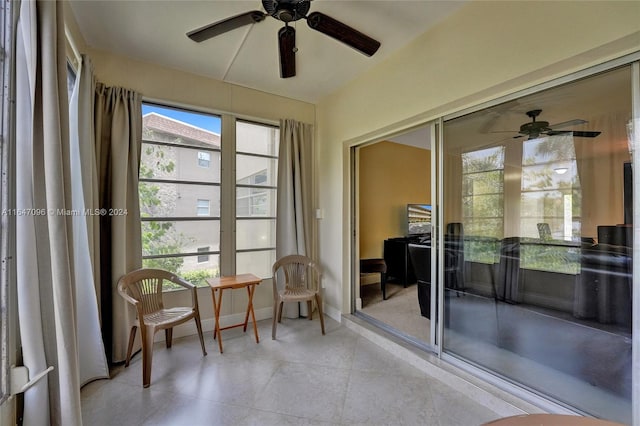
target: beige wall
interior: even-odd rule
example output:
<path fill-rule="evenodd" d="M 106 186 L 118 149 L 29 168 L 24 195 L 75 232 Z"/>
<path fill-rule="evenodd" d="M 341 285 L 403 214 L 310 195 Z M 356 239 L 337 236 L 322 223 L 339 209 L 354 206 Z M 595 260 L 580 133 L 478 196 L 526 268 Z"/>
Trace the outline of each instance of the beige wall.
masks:
<path fill-rule="evenodd" d="M 350 286 L 350 228 L 349 146 L 389 132 L 394 128 L 409 127 L 461 109 L 639 50 L 640 42 L 640 6 L 638 2 L 603 1 L 599 2 L 503 2 L 473 1 L 407 46 L 342 89 L 324 98 L 317 106 L 319 156 L 318 160 L 319 206 L 326 212 L 319 226 L 320 259 L 325 269 L 325 299 L 329 310 L 349 312 Z"/>
<path fill-rule="evenodd" d="M 360 258 L 383 258 L 383 242 L 386 238 L 405 236 L 407 231 L 407 204 L 412 203 L 429 204 L 431 199 L 430 195 L 431 175 L 430 151 L 386 141 L 363 147 L 359 152 L 359 192 Z"/>

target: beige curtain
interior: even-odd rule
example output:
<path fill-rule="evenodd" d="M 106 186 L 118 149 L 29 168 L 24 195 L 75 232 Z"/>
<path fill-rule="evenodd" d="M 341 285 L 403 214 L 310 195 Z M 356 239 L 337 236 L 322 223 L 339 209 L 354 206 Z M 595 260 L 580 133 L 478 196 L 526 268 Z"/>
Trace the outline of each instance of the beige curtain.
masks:
<path fill-rule="evenodd" d="M 280 121 L 280 138 L 278 170 L 277 222 L 276 243 L 276 252 L 277 258 L 291 254 L 301 254 L 311 256 L 312 202 L 312 175 L 313 125 L 302 123 L 289 119 L 285 119 Z"/>
<path fill-rule="evenodd" d="M 61 212 L 72 208 L 65 47 L 62 3 L 47 1 L 25 1 L 21 1 L 16 33 L 16 173 L 15 178 L 16 212 L 23 212 L 16 215 L 16 271 L 19 327 L 24 364 L 33 378 L 49 366 L 55 367 L 53 371 L 24 393 L 24 425 L 81 425 L 80 391 L 73 242 L 72 217 Z"/>
<path fill-rule="evenodd" d="M 278 183 L 277 206 L 276 235 L 276 258 L 292 254 L 312 255 L 313 191 L 313 176 L 312 172 L 313 162 L 313 126 L 289 119 L 282 119 L 280 123 L 280 138 L 278 166 Z M 296 305 L 290 303 L 285 306 L 284 315 L 290 318 L 300 316 L 300 311 Z M 302 314 L 305 314 L 306 305 L 304 305 Z"/>
<path fill-rule="evenodd" d="M 96 88 L 96 82 L 92 63 L 88 57 L 82 55 L 79 69 L 76 76 L 76 86 L 71 100 L 72 116 L 72 126 L 73 124 L 73 113 L 77 115 L 76 121 L 77 135 L 79 142 L 79 162 L 82 184 L 82 195 L 85 207 L 95 212 L 100 206 L 98 184 L 95 135 L 94 124 L 94 111 Z M 87 231 L 89 257 L 93 266 L 94 285 L 98 298 L 98 307 L 100 307 L 100 257 L 100 239 L 99 235 L 100 215 L 85 215 Z"/>
<path fill-rule="evenodd" d="M 96 90 L 94 123 L 98 172 L 100 206 L 106 213 L 100 217 L 101 295 L 103 336 L 108 358 L 113 362 L 123 361 L 126 356 L 127 342 L 130 325 L 135 319 L 135 313 L 117 293 L 117 282 L 122 275 L 142 266 L 141 230 L 138 194 L 138 178 L 142 132 L 141 95 L 126 89 L 115 87 L 106 87 L 98 82 Z"/>
<path fill-rule="evenodd" d="M 93 239 L 93 228 L 99 217 L 86 213 L 88 208 L 92 211 L 98 206 L 93 202 L 94 195 L 93 188 L 97 183 L 94 144 L 92 129 L 94 87 L 92 70 L 89 61 L 83 57 L 77 71 L 76 81 L 69 105 L 70 113 L 70 135 L 72 204 L 74 211 L 84 213 L 72 216 L 75 276 L 76 280 L 76 304 L 78 321 L 77 330 L 79 351 L 80 381 L 84 384 L 98 378 L 108 378 L 109 374 L 100 327 L 97 295 L 97 284 L 95 272 L 97 264 L 94 258 Z"/>
<path fill-rule="evenodd" d="M 628 150 L 611 150 L 612 141 L 627 141 L 626 127 L 629 117 L 628 113 L 617 113 L 613 112 L 603 116 L 589 118 L 589 126 L 602 132 L 600 136 L 593 138 L 574 138 L 574 142 L 578 174 L 583 195 L 581 212 L 582 228 L 582 236 L 597 238 L 597 226 L 602 225 L 615 225 L 624 222 L 624 203 L 622 197 L 624 191 L 623 168 L 624 162 L 631 161 L 631 156 Z"/>

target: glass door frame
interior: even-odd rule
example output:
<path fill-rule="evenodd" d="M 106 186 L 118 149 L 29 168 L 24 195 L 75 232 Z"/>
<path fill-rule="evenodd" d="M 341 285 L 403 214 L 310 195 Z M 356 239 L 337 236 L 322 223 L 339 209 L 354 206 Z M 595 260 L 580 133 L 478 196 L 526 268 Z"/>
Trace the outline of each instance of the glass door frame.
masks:
<path fill-rule="evenodd" d="M 433 207 L 433 211 L 437 211 L 437 183 L 438 179 L 436 166 L 438 161 L 436 153 L 438 140 L 442 140 L 437 129 L 441 129 L 441 119 L 426 119 L 418 118 L 395 126 L 391 126 L 355 140 L 345 142 L 345 154 L 348 151 L 350 204 L 350 243 L 351 283 L 349 287 L 348 306 L 350 313 L 363 319 L 394 335 L 404 339 L 403 335 L 397 333 L 390 327 L 361 311 L 361 302 L 359 286 L 360 270 L 359 260 L 360 256 L 359 244 L 360 236 L 360 230 L 359 215 L 360 211 L 359 200 L 359 173 L 360 163 L 359 150 L 369 145 L 387 140 L 396 136 L 408 133 L 421 128 L 429 128 L 431 140 L 431 203 Z M 434 354 L 440 353 L 436 343 L 437 321 L 432 320 L 437 317 L 433 316 L 430 322 L 430 331 L 429 342 L 424 342 L 409 338 L 409 342 L 424 350 Z M 436 297 L 437 284 L 431 286 L 431 312 L 435 312 L 438 301 Z M 439 227 L 432 216 L 432 242 L 435 229 L 439 234 Z M 438 268 L 431 268 L 431 279 L 434 284 Z M 436 250 L 431 250 L 431 261 L 433 266 L 436 257 Z"/>

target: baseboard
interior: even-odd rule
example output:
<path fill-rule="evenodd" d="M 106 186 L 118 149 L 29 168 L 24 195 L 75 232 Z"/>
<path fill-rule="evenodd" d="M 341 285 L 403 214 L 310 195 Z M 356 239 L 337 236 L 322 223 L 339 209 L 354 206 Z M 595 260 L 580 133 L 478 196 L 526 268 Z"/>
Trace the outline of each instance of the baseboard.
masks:
<path fill-rule="evenodd" d="M 338 322 L 342 322 L 342 312 L 339 310 L 333 307 L 323 304 L 324 305 L 323 310 L 324 310 L 324 314 L 329 317 Z"/>

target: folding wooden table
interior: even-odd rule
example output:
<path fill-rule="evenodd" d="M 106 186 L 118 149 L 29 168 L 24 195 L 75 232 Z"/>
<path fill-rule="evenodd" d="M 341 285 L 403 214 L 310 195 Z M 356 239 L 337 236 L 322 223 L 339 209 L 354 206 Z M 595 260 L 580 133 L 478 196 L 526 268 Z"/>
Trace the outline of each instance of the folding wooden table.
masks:
<path fill-rule="evenodd" d="M 261 279 L 252 274 L 240 274 L 238 275 L 212 278 L 206 279 L 212 291 L 212 295 L 215 319 L 214 341 L 217 337 L 220 353 L 223 353 L 221 330 L 243 326 L 243 332 L 246 332 L 250 314 L 252 320 L 256 343 L 259 343 L 259 339 L 253 306 L 253 296 L 255 291 L 255 287 L 261 283 Z M 246 288 L 248 293 L 248 304 L 244 322 L 242 323 L 221 327 L 219 323 L 223 293 L 224 289 L 239 289 Z"/>

